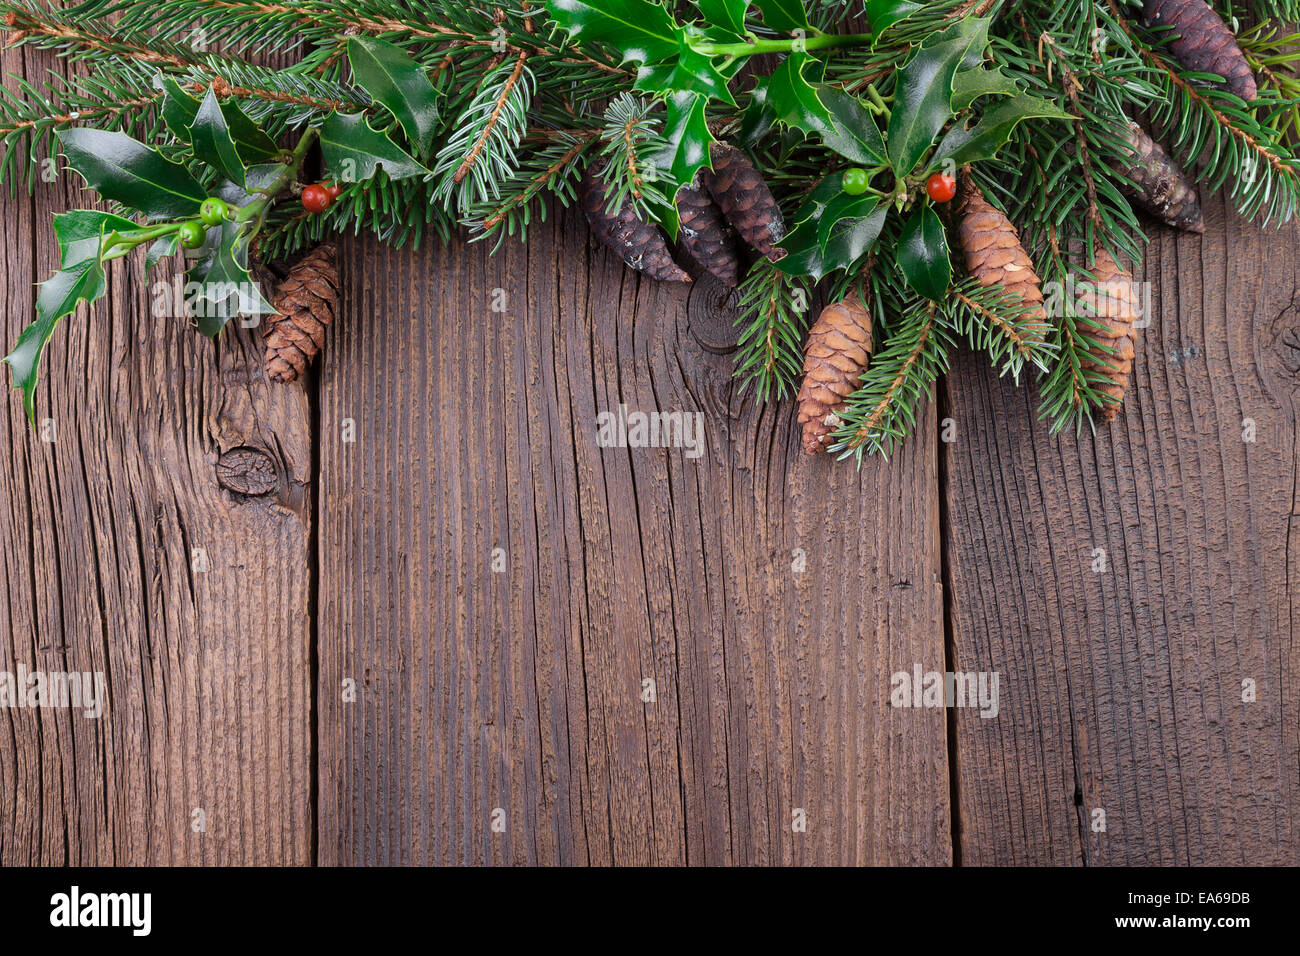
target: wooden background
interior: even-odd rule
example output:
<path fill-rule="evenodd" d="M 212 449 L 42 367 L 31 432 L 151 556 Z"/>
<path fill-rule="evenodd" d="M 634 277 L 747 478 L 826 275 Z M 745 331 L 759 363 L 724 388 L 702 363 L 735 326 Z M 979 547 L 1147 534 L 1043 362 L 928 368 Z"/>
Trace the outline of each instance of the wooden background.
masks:
<path fill-rule="evenodd" d="M 0 478 L 0 669 L 103 670 L 109 687 L 103 719 L 62 710 L 0 710 L 0 864 L 1107 864 L 1300 863 L 1300 725 L 1291 532 L 1297 509 L 1296 389 L 1300 374 L 1300 230 L 1257 230 L 1212 200 L 1204 238 L 1155 230 L 1147 265 L 1157 316 L 1141 336 L 1135 382 L 1119 421 L 1097 433 L 1051 439 L 1036 418 L 1036 394 L 997 379 L 981 357 L 960 357 L 897 457 L 854 467 L 802 456 L 790 402 L 760 407 L 731 380 L 732 318 L 714 285 L 672 289 L 639 279 L 591 241 L 579 217 L 564 212 L 491 259 L 483 245 L 394 251 L 365 240 L 343 246 L 344 305 L 318 373 L 300 387 L 265 382 L 255 335 L 233 328 L 215 347 L 175 319 L 156 319 L 138 261 L 113 264 L 109 298 L 65 324 L 46 355 L 39 410 L 55 424 L 53 443 L 29 432 L 16 391 L 5 400 Z M 30 321 L 35 285 L 56 267 L 50 214 L 88 200 L 70 175 L 2 205 L 4 341 Z M 889 707 L 890 675 L 914 668 L 999 672 L 1000 714 Z M 706 453 L 597 447 L 597 414 L 618 406 L 703 413 Z M 33 77 L 49 59 L 8 51 L 5 67 Z M 263 484 L 241 483 L 240 463 L 268 465 Z M 1258 700 L 1242 703 L 1242 680 L 1254 680 Z"/>

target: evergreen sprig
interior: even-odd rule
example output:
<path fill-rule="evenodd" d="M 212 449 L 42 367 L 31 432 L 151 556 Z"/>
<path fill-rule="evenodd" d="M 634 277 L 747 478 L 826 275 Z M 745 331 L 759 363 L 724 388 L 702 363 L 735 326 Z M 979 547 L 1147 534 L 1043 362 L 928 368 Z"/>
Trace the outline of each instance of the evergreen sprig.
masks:
<path fill-rule="evenodd" d="M 629 202 L 641 217 L 674 232 L 676 193 L 710 165 L 711 147 L 721 138 L 748 151 L 778 201 L 788 230 L 779 253 L 755 262 L 741 284 L 737 375 L 763 399 L 789 396 L 798 382 L 810 299 L 832 301 L 863 288 L 873 313 L 876 350 L 832 437 L 843 457 L 890 452 L 911 427 L 959 341 L 985 353 L 1001 375 L 1039 374 L 1042 414 L 1053 430 L 1083 426 L 1107 398 L 1089 358 L 1105 345 L 1065 296 L 1045 341 L 1023 302 L 965 276 L 948 240 L 951 224 L 927 191 L 931 177 L 960 168 L 1016 225 L 1043 281 L 1064 288 L 1088 266 L 1081 250 L 1108 249 L 1117 259 L 1140 262 L 1145 236 L 1125 191 L 1127 144 L 1117 134 L 1132 117 L 1149 126 L 1209 191 L 1224 191 L 1247 217 L 1284 222 L 1300 207 L 1300 84 L 1294 31 L 1277 20 L 1300 17 L 1300 1 L 1219 0 L 1214 6 L 1235 25 L 1261 92 L 1250 104 L 1178 64 L 1165 31 L 1144 27 L 1138 0 L 868 2 L 865 22 L 849 24 L 843 0 L 688 0 L 667 6 L 654 0 L 526 0 L 491 8 L 439 0 L 87 0 L 69 7 L 46 0 L 0 0 L 13 44 L 49 49 L 78 65 L 70 77 L 12 78 L 0 97 L 0 176 L 32 186 L 40 157 L 62 140 L 67 160 L 113 205 L 113 214 L 84 209 L 56 222 L 63 268 L 42 287 L 37 320 L 10 357 L 30 403 L 40 350 L 62 315 L 103 292 L 103 263 L 148 243 L 152 263 L 194 232 L 201 198 L 228 199 L 229 216 L 206 227 L 191 275 L 200 281 L 242 280 L 252 254 L 286 258 L 329 235 L 368 232 L 393 245 L 449 237 L 462 225 L 476 238 L 523 237 L 552 201 L 571 204 L 584 167 L 598 162 L 611 209 Z M 343 190 L 324 213 L 308 213 L 292 201 L 311 178 L 317 138 L 323 177 Z M 278 70 L 258 61 L 269 53 L 295 62 Z"/>

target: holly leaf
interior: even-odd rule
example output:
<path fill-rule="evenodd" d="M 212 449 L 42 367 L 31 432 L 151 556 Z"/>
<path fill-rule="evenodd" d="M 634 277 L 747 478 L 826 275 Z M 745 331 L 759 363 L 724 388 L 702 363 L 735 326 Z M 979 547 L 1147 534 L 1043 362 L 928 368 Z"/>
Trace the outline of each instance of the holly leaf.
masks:
<path fill-rule="evenodd" d="M 1069 120 L 1071 116 L 1047 100 L 1027 94 L 1018 94 L 988 109 L 974 126 L 968 129 L 958 125 L 947 133 L 935 151 L 931 166 L 939 166 L 949 161 L 958 166 L 994 157 L 1000 148 L 1007 143 L 1016 125 L 1026 119 L 1035 118 Z"/>
<path fill-rule="evenodd" d="M 826 146 L 853 162 L 874 166 L 887 164 L 885 143 L 873 116 L 860 99 L 838 88 L 827 86 L 818 90 L 817 95 L 831 114 L 832 121 L 828 129 L 822 131 L 822 140 Z"/>
<path fill-rule="evenodd" d="M 546 6 L 553 20 L 575 40 L 585 43 L 595 41 L 602 42 L 621 52 L 623 61 L 654 62 L 671 58 L 681 50 L 684 31 L 664 6 L 651 0 L 547 0 Z"/>
<path fill-rule="evenodd" d="M 247 164 L 255 164 L 277 157 L 280 151 L 276 144 L 260 126 L 245 114 L 234 99 L 227 99 L 220 104 L 221 113 L 240 157 Z M 186 93 L 174 79 L 160 74 L 154 80 L 155 87 L 165 90 L 163 117 L 168 127 L 179 140 L 192 143 L 190 132 L 200 108 L 200 101 Z"/>
<path fill-rule="evenodd" d="M 787 250 L 787 255 L 776 263 L 776 268 L 789 275 L 810 276 L 818 281 L 830 269 L 825 264 L 825 258 L 819 236 L 819 221 L 828 204 L 843 193 L 838 176 L 830 175 L 824 178 L 808 195 L 790 220 L 796 225 L 777 245 Z"/>
<path fill-rule="evenodd" d="M 714 139 L 708 128 L 705 113 L 706 96 L 688 91 L 679 91 L 670 95 L 666 104 L 665 133 L 665 149 L 654 157 L 654 165 L 666 171 L 673 181 L 679 184 L 688 184 L 693 181 L 699 169 L 710 164 L 709 150 Z M 669 199 L 675 200 L 675 192 Z"/>
<path fill-rule="evenodd" d="M 808 53 L 792 52 L 770 77 L 765 85 L 765 104 L 775 118 L 787 126 L 808 133 L 823 133 L 835 130 L 831 114 L 819 97 L 818 92 L 803 76 L 803 71 L 812 59 Z"/>
<path fill-rule="evenodd" d="M 912 0 L 865 0 L 865 11 L 872 34 L 878 37 L 891 26 L 908 18 L 925 7 L 925 3 Z"/>
<path fill-rule="evenodd" d="M 143 213 L 151 218 L 173 219 L 193 216 L 206 195 L 202 187 L 184 167 L 168 161 L 155 151 L 124 133 L 88 128 L 71 128 L 55 131 L 69 163 L 83 178 L 88 186 L 106 198 Z"/>
<path fill-rule="evenodd" d="M 865 215 L 846 217 L 835 221 L 829 233 L 822 252 L 822 266 L 827 272 L 839 268 L 848 268 L 854 264 L 874 246 L 881 232 L 889 211 L 888 205 L 880 205 L 870 209 Z"/>
<path fill-rule="evenodd" d="M 371 37 L 351 37 L 347 43 L 348 56 L 355 80 L 372 98 L 390 111 L 397 119 L 416 152 L 423 155 L 429 151 L 439 118 L 439 92 L 430 82 L 425 71 L 400 48 L 388 42 Z"/>
<path fill-rule="evenodd" d="M 179 247 L 179 233 L 173 233 L 160 238 L 151 244 L 146 254 L 145 272 L 147 276 L 156 265 L 164 259 L 174 256 Z"/>
<path fill-rule="evenodd" d="M 345 183 L 364 181 L 374 176 L 381 166 L 390 179 L 396 180 L 430 174 L 428 170 L 394 142 L 389 136 L 372 128 L 363 113 L 343 114 L 335 112 L 331 114 L 320 127 L 320 140 L 324 164 L 333 180 Z"/>
<path fill-rule="evenodd" d="M 53 218 L 53 227 L 60 249 L 60 265 L 65 268 L 81 263 L 90 258 L 100 259 L 103 237 L 114 232 L 137 229 L 137 224 L 128 219 L 98 210 L 73 210 L 57 214 Z"/>
<path fill-rule="evenodd" d="M 92 302 L 104 294 L 107 285 L 99 256 L 95 255 L 72 265 L 67 265 L 41 284 L 36 303 L 37 319 L 23 330 L 13 350 L 3 360 L 10 365 L 13 387 L 22 389 L 24 407 L 30 423 L 35 427 L 35 393 L 43 351 L 62 317 L 72 313 L 81 301 Z"/>
<path fill-rule="evenodd" d="M 817 217 L 818 241 L 821 248 L 825 250 L 836 223 L 842 220 L 864 218 L 875 210 L 880 198 L 870 194 L 852 195 L 842 191 L 830 199 Z"/>
<path fill-rule="evenodd" d="M 980 36 L 987 40 L 987 21 L 978 21 L 983 23 L 983 30 L 968 30 L 919 50 L 900 71 L 888 129 L 888 154 L 895 173 L 900 179 L 910 173 L 933 142 L 935 136 L 954 115 L 952 105 L 954 76 L 973 45 Z M 965 26 L 962 22 L 953 27 Z"/>
<path fill-rule="evenodd" d="M 242 186 L 245 181 L 245 170 L 230 133 L 214 89 L 209 89 L 198 109 L 189 131 L 189 139 L 196 157 L 215 169 L 222 175 Z"/>
<path fill-rule="evenodd" d="M 809 31 L 811 27 L 803 0 L 753 0 L 762 12 L 764 23 L 773 30 L 784 32 L 793 32 L 798 30 Z"/>
<path fill-rule="evenodd" d="M 978 97 L 989 95 L 1016 95 L 1021 91 L 1014 79 L 1003 73 L 1000 68 L 992 69 L 976 68 L 959 71 L 954 78 L 954 89 L 952 101 L 952 108 L 956 114 L 968 108 Z"/>
<path fill-rule="evenodd" d="M 227 223 L 209 230 L 209 241 L 200 250 L 200 256 L 187 272 L 187 283 L 197 283 L 197 293 L 189 299 L 199 331 L 209 337 L 215 337 L 234 316 L 272 313 L 276 310 L 264 297 L 258 284 L 252 280 L 249 268 L 248 236 L 241 224 Z"/>
<path fill-rule="evenodd" d="M 746 33 L 745 20 L 751 0 L 696 0 L 696 5 L 707 23 L 723 28 L 738 37 L 743 37 Z"/>
<path fill-rule="evenodd" d="M 927 205 L 916 210 L 904 226 L 900 235 L 896 257 L 904 278 L 908 285 L 921 295 L 932 300 L 941 299 L 946 293 L 951 277 L 951 267 L 945 231 L 941 222 L 931 207 Z"/>
<path fill-rule="evenodd" d="M 683 49 L 679 56 L 663 62 L 643 64 L 638 70 L 634 89 L 652 92 L 660 92 L 668 90 L 687 90 L 702 93 L 711 98 L 718 99 L 732 106 L 737 104 L 728 87 L 728 78 L 714 65 L 713 58 L 689 48 Z"/>

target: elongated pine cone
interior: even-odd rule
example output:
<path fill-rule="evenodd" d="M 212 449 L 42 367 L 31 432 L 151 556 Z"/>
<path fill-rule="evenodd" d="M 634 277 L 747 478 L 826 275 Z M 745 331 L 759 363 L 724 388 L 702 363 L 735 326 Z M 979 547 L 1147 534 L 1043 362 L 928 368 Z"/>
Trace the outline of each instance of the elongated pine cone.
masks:
<path fill-rule="evenodd" d="M 332 324 L 338 300 L 339 284 L 336 259 L 337 248 L 332 242 L 319 245 L 293 266 L 284 280 L 277 287 L 270 302 L 278 311 L 267 316 L 264 335 L 266 349 L 264 364 L 268 377 L 282 383 L 292 382 L 304 372 L 323 345 L 325 330 Z"/>
<path fill-rule="evenodd" d="M 1040 281 L 1032 266 L 1032 262 L 1020 242 L 1017 231 L 1006 215 L 988 202 L 966 172 L 960 176 L 957 210 L 959 217 L 958 236 L 967 272 L 985 287 L 1000 284 L 1006 291 L 1018 295 L 1026 306 L 1032 307 L 1024 316 L 1027 338 L 1036 342 L 1044 341 L 1049 330 Z"/>
<path fill-rule="evenodd" d="M 804 378 L 798 397 L 798 419 L 803 431 L 803 444 L 806 452 L 815 455 L 824 452 L 829 434 L 841 424 L 839 414 L 846 404 L 845 400 L 857 387 L 873 348 L 872 321 L 869 312 L 858 296 L 852 296 L 825 307 L 809 332 L 805 349 Z"/>
<path fill-rule="evenodd" d="M 699 266 L 716 277 L 728 288 L 736 288 L 739 279 L 740 261 L 733 242 L 734 231 L 723 217 L 720 209 L 705 191 L 687 186 L 678 191 L 677 204 L 681 228 L 679 243 L 682 250 Z"/>
<path fill-rule="evenodd" d="M 1135 357 L 1134 324 L 1139 317 L 1139 307 L 1132 276 L 1118 265 L 1105 249 L 1098 247 L 1092 271 L 1095 279 L 1081 279 L 1075 309 L 1080 316 L 1093 316 L 1093 322 L 1079 322 L 1079 331 L 1114 350 L 1112 354 L 1101 348 L 1091 348 L 1089 358 L 1082 363 L 1084 369 L 1098 372 L 1107 380 L 1093 383 L 1097 390 L 1115 399 L 1100 406 L 1099 417 L 1104 422 L 1110 422 L 1117 416 L 1125 393 Z"/>
<path fill-rule="evenodd" d="M 1132 185 L 1123 186 L 1124 191 L 1155 216 L 1167 224 L 1195 233 L 1203 233 L 1205 228 L 1196 187 L 1181 168 L 1157 142 L 1137 123 L 1131 122 L 1121 134 L 1130 149 L 1125 162 L 1118 167 L 1118 171 L 1132 181 Z"/>
<path fill-rule="evenodd" d="M 619 255 L 626 265 L 659 281 L 692 282 L 691 277 L 676 264 L 660 230 L 653 224 L 640 219 L 632 202 L 624 202 L 612 216 L 606 213 L 608 198 L 604 183 L 600 178 L 598 164 L 593 163 L 585 170 L 579 189 L 579 200 L 593 233 L 601 242 Z"/>
<path fill-rule="evenodd" d="M 1255 99 L 1257 91 L 1255 78 L 1230 28 L 1204 0 L 1144 0 L 1144 19 L 1150 27 L 1169 27 L 1169 47 L 1181 65 L 1190 71 L 1211 73 L 1223 76 L 1228 90 L 1247 102 Z"/>
<path fill-rule="evenodd" d="M 745 153 L 726 144 L 715 142 L 711 150 L 713 169 L 701 169 L 701 182 L 718 205 L 726 219 L 747 243 L 771 261 L 778 261 L 788 253 L 775 245 L 785 236 L 785 229 L 779 206 L 759 171 Z"/>

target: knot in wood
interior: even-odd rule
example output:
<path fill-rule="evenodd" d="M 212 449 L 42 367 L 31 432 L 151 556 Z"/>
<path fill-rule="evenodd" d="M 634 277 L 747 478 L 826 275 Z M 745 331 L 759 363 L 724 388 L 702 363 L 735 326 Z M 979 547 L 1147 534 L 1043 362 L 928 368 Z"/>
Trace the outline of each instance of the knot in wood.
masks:
<path fill-rule="evenodd" d="M 737 349 L 737 322 L 739 294 L 735 289 L 728 289 L 711 276 L 706 275 L 692 291 L 688 299 L 688 326 L 690 334 L 705 351 L 721 355 L 730 354 Z"/>
<path fill-rule="evenodd" d="M 278 483 L 278 475 L 274 461 L 266 452 L 252 447 L 238 447 L 228 451 L 221 456 L 216 465 L 216 473 L 219 484 L 226 489 L 241 495 L 256 496 L 268 494 L 275 489 Z"/>

